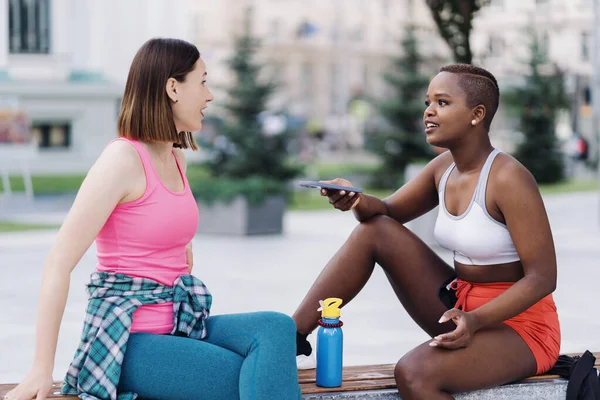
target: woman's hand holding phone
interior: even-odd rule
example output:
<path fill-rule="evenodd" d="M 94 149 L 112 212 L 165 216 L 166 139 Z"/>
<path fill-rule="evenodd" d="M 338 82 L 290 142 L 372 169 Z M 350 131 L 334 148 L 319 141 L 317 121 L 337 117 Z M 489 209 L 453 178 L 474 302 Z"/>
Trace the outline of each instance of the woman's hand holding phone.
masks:
<path fill-rule="evenodd" d="M 329 202 L 337 209 L 343 211 L 353 210 L 360 202 L 361 198 L 361 193 L 344 190 L 335 190 L 322 188 L 320 191 L 321 195 L 329 198 Z M 321 182 L 343 186 L 352 187 L 352 184 L 347 180 L 340 178 L 335 178 L 337 179 Z"/>

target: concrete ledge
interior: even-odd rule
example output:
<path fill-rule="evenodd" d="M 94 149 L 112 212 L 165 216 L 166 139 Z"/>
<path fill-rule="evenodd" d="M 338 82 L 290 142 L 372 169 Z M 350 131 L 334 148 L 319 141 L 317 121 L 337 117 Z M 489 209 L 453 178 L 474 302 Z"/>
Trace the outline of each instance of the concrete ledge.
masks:
<path fill-rule="evenodd" d="M 456 400 L 511 400 L 515 399 L 540 400 L 564 400 L 566 396 L 566 390 L 568 381 L 564 379 L 556 379 L 544 381 L 521 383 L 506 385 L 489 389 L 455 395 Z M 302 397 L 303 400 L 336 400 L 367 399 L 390 400 L 400 400 L 401 398 L 396 390 L 375 390 L 371 391 L 336 392 L 317 394 L 307 394 Z"/>

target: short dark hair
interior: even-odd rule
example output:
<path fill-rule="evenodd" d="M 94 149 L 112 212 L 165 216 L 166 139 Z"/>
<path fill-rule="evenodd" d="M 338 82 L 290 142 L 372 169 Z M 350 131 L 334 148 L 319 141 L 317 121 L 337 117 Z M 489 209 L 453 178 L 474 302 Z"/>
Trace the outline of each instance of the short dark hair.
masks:
<path fill-rule="evenodd" d="M 173 78 L 180 82 L 184 81 L 187 74 L 193 70 L 196 62 L 200 58 L 200 54 L 196 46 L 184 40 L 164 38 L 153 38 L 144 43 L 134 57 L 129 72 L 117 123 L 119 136 L 135 140 L 173 142 L 175 147 L 199 149 L 190 132 L 177 132 L 173 116 L 170 100 L 166 92 L 166 85 L 169 78 Z"/>
<path fill-rule="evenodd" d="M 480 104 L 484 105 L 486 109 L 486 115 L 484 121 L 486 128 L 490 128 L 493 118 L 498 108 L 500 95 L 497 81 L 493 74 L 482 68 L 468 64 L 452 64 L 440 68 L 440 72 L 447 72 L 459 75 L 459 85 L 466 95 L 467 103 L 468 107 L 474 107 Z"/>

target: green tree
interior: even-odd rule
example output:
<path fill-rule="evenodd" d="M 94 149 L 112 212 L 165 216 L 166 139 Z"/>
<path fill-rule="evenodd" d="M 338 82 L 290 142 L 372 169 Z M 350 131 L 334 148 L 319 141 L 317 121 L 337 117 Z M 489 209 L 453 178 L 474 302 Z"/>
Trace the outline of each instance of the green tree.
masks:
<path fill-rule="evenodd" d="M 392 72 L 384 74 L 383 78 L 393 93 L 389 98 L 379 103 L 379 111 L 390 126 L 386 129 L 375 133 L 371 141 L 370 149 L 382 157 L 382 167 L 377 173 L 375 182 L 378 186 L 395 187 L 403 183 L 406 166 L 410 163 L 422 159 L 430 159 L 433 155 L 431 148 L 427 144 L 423 133 L 424 127 L 422 122 L 424 107 L 424 97 L 429 81 L 429 77 L 421 72 L 423 60 L 419 53 L 414 26 L 408 26 L 404 37 L 401 42 L 402 54 L 391 59 Z"/>
<path fill-rule="evenodd" d="M 520 123 L 520 130 L 523 135 L 523 140 L 517 147 L 515 156 L 534 176 L 539 183 L 551 183 L 561 181 L 564 177 L 564 170 L 563 159 L 558 149 L 558 142 L 555 130 L 555 124 L 558 111 L 569 107 L 569 101 L 565 92 L 564 75 L 560 69 L 549 62 L 545 47 L 541 44 L 537 34 L 531 32 L 530 53 L 530 59 L 526 62 L 529 71 L 522 86 L 511 89 L 503 97 L 503 101 L 512 112 L 518 115 Z"/>
<path fill-rule="evenodd" d="M 302 170 L 301 166 L 293 162 L 290 153 L 290 142 L 294 139 L 296 132 L 285 127 L 281 132 L 265 132 L 263 120 L 268 100 L 277 87 L 273 82 L 260 79 L 262 66 L 254 60 L 260 45 L 259 41 L 250 34 L 250 30 L 246 29 L 244 34 L 236 39 L 234 55 L 228 62 L 235 81 L 227 90 L 227 100 L 223 105 L 228 114 L 219 130 L 220 138 L 212 143 L 203 143 L 203 147 L 209 150 L 210 158 L 204 163 L 213 178 L 218 178 L 218 185 L 227 187 L 224 192 L 234 194 L 237 188 L 244 194 L 255 199 L 269 192 L 285 192 L 289 180 L 297 176 Z M 199 197 L 206 197 L 210 192 L 216 196 L 215 190 L 203 186 L 197 190 Z"/>
<path fill-rule="evenodd" d="M 454 61 L 458 63 L 462 63 L 471 64 L 473 55 L 470 45 L 470 35 L 472 28 L 472 22 L 475 15 L 481 8 L 489 4 L 491 0 L 425 0 L 427 5 L 430 9 L 433 18 L 438 28 L 440 35 L 450 48 L 452 52 Z"/>

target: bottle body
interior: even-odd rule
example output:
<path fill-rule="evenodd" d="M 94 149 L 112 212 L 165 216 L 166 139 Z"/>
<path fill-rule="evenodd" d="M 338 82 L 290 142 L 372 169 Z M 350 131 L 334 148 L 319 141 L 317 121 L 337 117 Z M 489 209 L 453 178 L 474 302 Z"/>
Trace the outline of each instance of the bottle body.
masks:
<path fill-rule="evenodd" d="M 343 333 L 341 327 L 336 327 L 320 326 L 318 330 L 317 339 L 316 364 L 316 382 L 317 386 L 326 387 L 340 387 L 342 383 L 343 352 Z M 326 325 L 339 325 L 339 318 L 322 318 L 322 322 Z"/>

